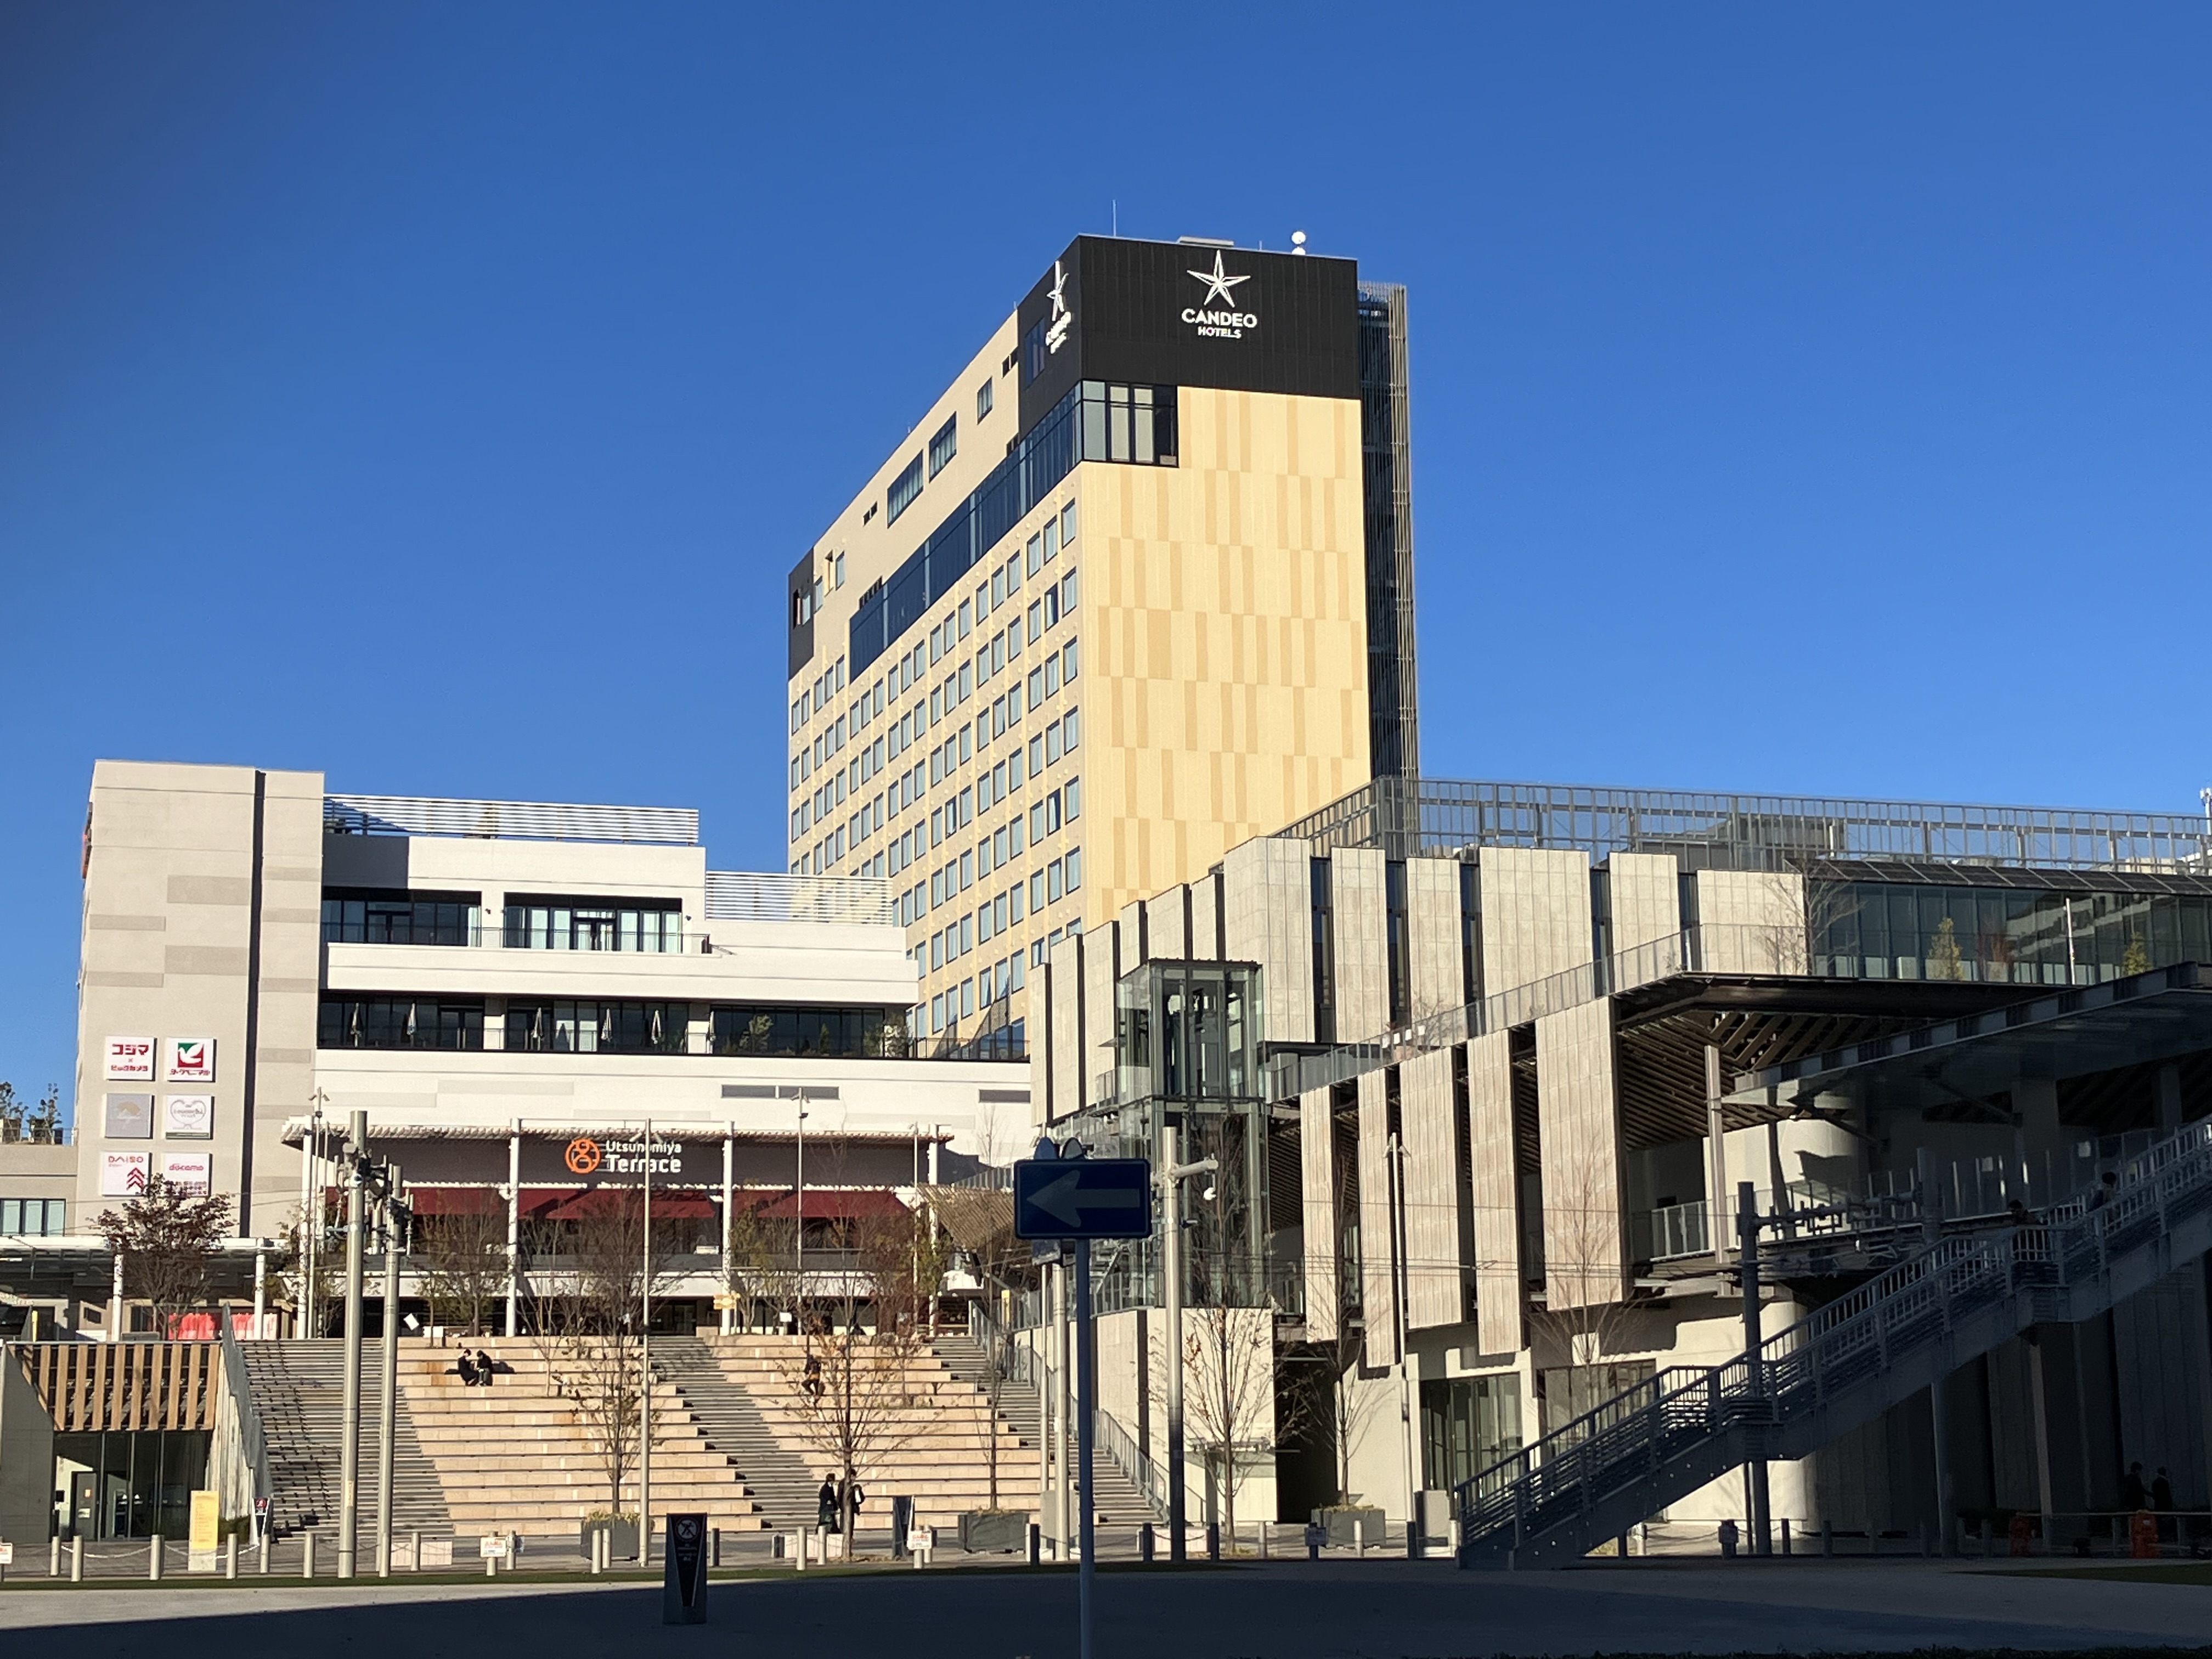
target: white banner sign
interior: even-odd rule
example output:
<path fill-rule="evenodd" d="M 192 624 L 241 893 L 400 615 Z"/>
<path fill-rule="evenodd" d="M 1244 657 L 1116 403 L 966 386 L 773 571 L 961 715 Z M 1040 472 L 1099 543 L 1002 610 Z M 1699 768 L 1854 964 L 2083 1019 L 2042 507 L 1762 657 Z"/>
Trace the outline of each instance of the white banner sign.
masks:
<path fill-rule="evenodd" d="M 154 1133 L 154 1095 L 143 1092 L 108 1092 L 105 1097 L 105 1136 L 108 1139 L 149 1139 Z"/>
<path fill-rule="evenodd" d="M 160 1173 L 165 1182 L 190 1194 L 204 1196 L 210 1193 L 211 1179 L 211 1153 L 205 1152 L 164 1152 L 160 1156 Z"/>
<path fill-rule="evenodd" d="M 167 1136 L 184 1139 L 210 1139 L 213 1132 L 214 1096 L 204 1094 L 173 1094 L 164 1097 L 163 1132 Z"/>
<path fill-rule="evenodd" d="M 137 1197 L 144 1193 L 151 1170 L 151 1153 L 106 1152 L 103 1153 L 100 1193 L 103 1197 Z"/>
<path fill-rule="evenodd" d="M 150 1037 L 110 1036 L 106 1040 L 105 1078 L 110 1081 L 154 1081 L 155 1042 Z"/>
<path fill-rule="evenodd" d="M 209 1037 L 172 1037 L 166 1040 L 166 1080 L 171 1082 L 212 1082 L 215 1079 L 215 1041 Z"/>

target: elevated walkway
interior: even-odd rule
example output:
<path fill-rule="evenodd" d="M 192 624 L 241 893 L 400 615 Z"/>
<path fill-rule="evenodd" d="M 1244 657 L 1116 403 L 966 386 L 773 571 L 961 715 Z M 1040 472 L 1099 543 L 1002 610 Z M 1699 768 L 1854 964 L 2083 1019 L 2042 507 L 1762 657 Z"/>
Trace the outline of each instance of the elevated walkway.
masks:
<path fill-rule="evenodd" d="M 2212 1249 L 2212 1120 L 2186 1126 L 2136 1159 L 2108 1203 L 2066 1218 L 1943 1239 L 1723 1366 L 1668 1368 L 1481 1473 L 1456 1489 L 1462 1566 L 1564 1565 L 1746 1462 L 1803 1457 L 2035 1324 L 2072 1324 L 2101 1313 Z"/>

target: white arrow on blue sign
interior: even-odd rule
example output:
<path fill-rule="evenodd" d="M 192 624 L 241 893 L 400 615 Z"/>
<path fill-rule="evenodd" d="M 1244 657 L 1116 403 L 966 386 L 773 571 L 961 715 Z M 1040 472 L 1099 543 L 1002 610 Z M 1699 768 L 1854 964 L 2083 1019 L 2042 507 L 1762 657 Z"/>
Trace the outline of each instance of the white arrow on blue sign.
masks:
<path fill-rule="evenodd" d="M 1150 1237 L 1152 1230 L 1150 1164 L 1145 1159 L 1082 1158 L 1073 1160 L 1022 1160 L 1014 1165 L 1014 1232 L 1022 1239 L 1127 1239 Z"/>

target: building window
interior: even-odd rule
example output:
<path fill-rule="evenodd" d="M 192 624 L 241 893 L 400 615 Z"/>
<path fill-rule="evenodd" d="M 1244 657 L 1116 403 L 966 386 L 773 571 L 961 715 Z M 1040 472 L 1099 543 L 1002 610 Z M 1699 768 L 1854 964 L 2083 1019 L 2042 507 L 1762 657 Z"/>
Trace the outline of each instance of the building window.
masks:
<path fill-rule="evenodd" d="M 679 953 L 684 950 L 683 917 L 673 902 L 648 904 L 637 901 L 575 899 L 522 896 L 505 907 L 504 939 L 507 949 L 643 951 L 655 953 Z M 842 786 L 845 775 L 841 773 L 831 787 Z"/>
<path fill-rule="evenodd" d="M 505 1047 L 508 1051 L 561 1053 L 680 1054 L 687 1051 L 688 1004 L 674 1002 L 636 1001 L 557 1000 L 540 1003 L 508 1002 L 505 1022 Z"/>
<path fill-rule="evenodd" d="M 1060 540 L 1063 546 L 1071 545 L 1076 538 L 1077 513 L 1076 504 L 1071 501 L 1062 508 L 1060 517 Z"/>
<path fill-rule="evenodd" d="M 1065 804 L 1064 817 L 1068 820 L 1073 820 L 1081 815 L 1081 784 L 1079 777 L 1070 780 L 1062 791 Z"/>
<path fill-rule="evenodd" d="M 1386 951 L 1389 1023 L 1394 1026 L 1404 1025 L 1411 1018 L 1410 963 L 1406 866 L 1402 860 L 1392 860 L 1385 864 Z"/>
<path fill-rule="evenodd" d="M 957 416 L 950 417 L 932 436 L 927 446 L 927 475 L 933 479 L 957 455 Z"/>
<path fill-rule="evenodd" d="M 0 1199 L 0 1236 L 27 1237 L 59 1236 L 66 1232 L 65 1212 L 66 1200 Z"/>
<path fill-rule="evenodd" d="M 1310 860 L 1310 892 L 1314 1000 L 1314 1042 L 1331 1044 L 1336 1041 L 1334 971 L 1333 903 L 1333 866 L 1328 857 Z"/>
<path fill-rule="evenodd" d="M 358 999 L 325 998 L 319 1007 L 318 1048 L 325 1048 L 481 1050 L 483 1046 L 484 1009 L 483 1002 L 386 997 Z"/>
<path fill-rule="evenodd" d="M 1082 408 L 1080 421 L 1081 459 L 1141 465 L 1176 465 L 1176 389 L 1171 386 L 1138 386 L 1085 380 L 1081 386 Z"/>
<path fill-rule="evenodd" d="M 887 523 L 894 523 L 921 494 L 923 484 L 924 458 L 917 453 L 913 459 L 892 482 L 887 493 Z"/>
<path fill-rule="evenodd" d="M 718 1005 L 711 1010 L 712 1052 L 718 1056 L 856 1058 L 900 1057 L 904 1027 L 901 1010 L 863 1006 L 855 1007 L 769 1005 Z"/>
<path fill-rule="evenodd" d="M 975 418 L 979 423 L 993 411 L 994 400 L 994 381 L 987 379 L 979 385 L 975 395 Z"/>
<path fill-rule="evenodd" d="M 480 895 L 473 893 L 337 889 L 325 889 L 321 904 L 321 937 L 324 943 L 466 945 L 477 942 Z"/>

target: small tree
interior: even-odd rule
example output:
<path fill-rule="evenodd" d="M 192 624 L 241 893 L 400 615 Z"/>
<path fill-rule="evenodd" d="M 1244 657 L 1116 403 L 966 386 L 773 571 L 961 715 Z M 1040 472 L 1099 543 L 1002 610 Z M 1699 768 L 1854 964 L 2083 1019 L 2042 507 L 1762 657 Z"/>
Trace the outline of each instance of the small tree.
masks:
<path fill-rule="evenodd" d="M 914 1367 L 927 1346 L 946 1260 L 946 1249 L 922 1218 L 902 1207 L 898 1214 L 854 1218 L 844 1226 L 845 1256 L 829 1294 L 813 1296 L 803 1346 L 785 1368 L 797 1402 L 796 1428 L 808 1450 L 831 1466 L 845 1498 L 840 1524 L 850 1535 L 852 1487 L 864 1472 L 872 1476 L 884 1459 L 910 1442 L 927 1419 L 929 1404 L 919 1393 Z"/>
<path fill-rule="evenodd" d="M 121 1209 L 103 1211 L 97 1222 L 109 1246 L 122 1257 L 125 1295 L 145 1299 L 152 1307 L 159 1335 L 173 1340 L 183 1315 L 203 1307 L 210 1297 L 210 1268 L 219 1244 L 231 1234 L 231 1200 L 227 1195 L 198 1195 L 156 1175 L 143 1195 L 126 1200 Z"/>
<path fill-rule="evenodd" d="M 680 1244 L 677 1223 L 654 1220 L 648 1249 L 641 1188 L 602 1187 L 583 1195 L 570 1222 L 539 1224 L 533 1231 L 532 1319 L 535 1345 L 558 1394 L 568 1400 L 581 1419 L 607 1482 L 611 1512 L 621 1513 L 622 1491 L 635 1468 L 643 1396 L 638 1342 L 644 1301 L 666 1280 L 672 1252 Z"/>
<path fill-rule="evenodd" d="M 1186 1311 L 1182 1356 L 1186 1422 L 1218 1468 L 1224 1522 L 1232 1540 L 1237 1534 L 1237 1497 L 1247 1476 L 1249 1454 L 1272 1449 L 1276 1441 L 1274 1413 L 1276 1360 L 1272 1316 L 1269 1310 L 1211 1305 Z"/>
<path fill-rule="evenodd" d="M 268 1262 L 278 1303 L 289 1304 L 299 1316 L 301 1335 L 314 1335 L 313 1309 L 332 1304 L 342 1292 L 343 1260 L 342 1248 L 332 1241 L 343 1222 L 343 1198 L 337 1194 L 325 1194 L 312 1285 L 307 1271 L 306 1243 L 313 1226 L 312 1202 L 295 1210 L 279 1236 L 279 1249 Z"/>
<path fill-rule="evenodd" d="M 1357 1326 L 1343 1324 L 1334 1341 L 1318 1344 L 1319 1354 L 1302 1364 L 1301 1387 L 1285 1392 L 1276 1427 L 1278 1443 L 1292 1444 L 1315 1433 L 1327 1435 L 1333 1450 L 1334 1504 L 1349 1506 L 1358 1496 L 1350 1486 L 1353 1459 L 1381 1408 L 1393 1398 L 1388 1389 L 1364 1386 L 1360 1371 L 1364 1352 L 1364 1332 Z"/>
<path fill-rule="evenodd" d="M 1649 1366 L 1618 1366 L 1607 1357 L 1620 1351 L 1638 1316 L 1628 1301 L 1619 1188 L 1606 1162 L 1610 1153 L 1577 1142 L 1565 1147 L 1559 1165 L 1546 1168 L 1543 1197 L 1544 1297 L 1527 1308 L 1540 1367 L 1547 1361 L 1567 1372 L 1568 1399 L 1547 1401 L 1546 1432 L 1649 1373 Z M 1715 1204 L 1710 1212 L 1717 1225 L 1723 1211 Z"/>
<path fill-rule="evenodd" d="M 483 1334 L 491 1309 L 503 1302 L 508 1272 L 506 1215 L 495 1194 L 479 1189 L 460 1189 L 465 1206 L 443 1214 L 420 1217 L 415 1224 L 412 1255 L 434 1323 L 461 1327 L 471 1336 Z"/>

